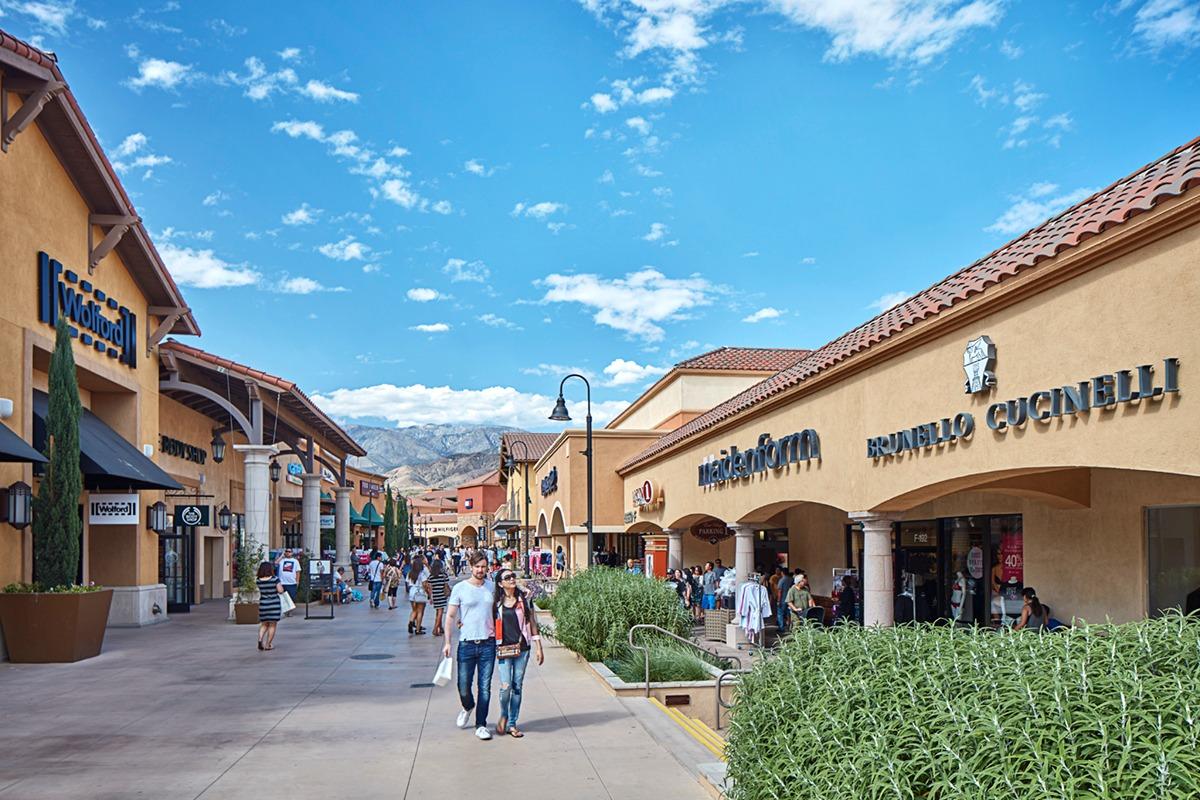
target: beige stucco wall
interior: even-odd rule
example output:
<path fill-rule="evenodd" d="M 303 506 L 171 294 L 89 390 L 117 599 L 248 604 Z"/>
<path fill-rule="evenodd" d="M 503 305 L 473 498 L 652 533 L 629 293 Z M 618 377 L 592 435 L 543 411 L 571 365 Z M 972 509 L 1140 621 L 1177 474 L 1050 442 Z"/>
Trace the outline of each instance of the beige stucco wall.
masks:
<path fill-rule="evenodd" d="M 710 372 L 698 373 L 680 372 L 664 382 L 661 386 L 652 387 L 647 396 L 638 399 L 636 408 L 614 426 L 614 430 L 650 430 L 662 427 L 664 423 L 682 412 L 698 412 L 707 410 L 766 377 L 766 373 L 730 372 Z"/>

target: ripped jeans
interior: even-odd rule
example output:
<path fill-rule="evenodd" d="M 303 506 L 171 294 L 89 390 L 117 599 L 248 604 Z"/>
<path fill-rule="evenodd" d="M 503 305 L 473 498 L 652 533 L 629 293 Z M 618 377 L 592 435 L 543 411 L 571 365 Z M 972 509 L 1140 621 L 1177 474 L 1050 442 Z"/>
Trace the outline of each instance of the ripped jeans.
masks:
<path fill-rule="evenodd" d="M 530 651 L 525 651 L 515 658 L 498 659 L 498 667 L 500 687 L 500 709 L 499 716 L 505 720 L 508 727 L 515 726 L 518 720 L 522 698 L 522 687 Z"/>

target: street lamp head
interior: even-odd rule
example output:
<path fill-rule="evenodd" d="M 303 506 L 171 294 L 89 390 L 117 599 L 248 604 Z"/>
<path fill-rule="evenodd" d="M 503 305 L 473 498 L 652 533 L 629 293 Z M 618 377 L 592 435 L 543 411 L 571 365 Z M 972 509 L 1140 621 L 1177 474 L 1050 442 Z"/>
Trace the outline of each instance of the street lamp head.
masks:
<path fill-rule="evenodd" d="M 226 443 L 221 435 L 221 430 L 214 430 L 213 440 L 211 440 L 212 454 L 213 462 L 218 463 L 223 462 L 226 452 Z"/>
<path fill-rule="evenodd" d="M 510 475 L 514 473 L 516 468 L 516 464 L 515 460 L 513 456 L 509 455 L 506 460 L 505 465 L 506 470 Z"/>
<path fill-rule="evenodd" d="M 272 459 L 269 468 L 270 477 L 271 481 L 277 483 L 279 479 L 282 467 L 276 459 Z"/>
<path fill-rule="evenodd" d="M 219 528 L 223 531 L 228 531 L 232 524 L 232 513 L 226 504 L 217 513 Z"/>
<path fill-rule="evenodd" d="M 549 418 L 550 420 L 563 422 L 571 420 L 566 405 L 563 395 L 560 393 L 558 397 L 554 408 Z"/>

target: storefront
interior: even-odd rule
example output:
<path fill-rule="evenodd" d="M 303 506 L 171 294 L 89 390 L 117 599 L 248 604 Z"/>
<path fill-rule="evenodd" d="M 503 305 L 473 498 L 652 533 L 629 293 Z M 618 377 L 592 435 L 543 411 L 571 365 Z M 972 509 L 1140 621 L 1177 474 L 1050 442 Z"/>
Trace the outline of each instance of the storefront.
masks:
<path fill-rule="evenodd" d="M 1200 297 L 1200 145 L 1195 141 L 1145 168 L 667 434 L 619 465 L 628 531 L 656 524 L 670 541 L 672 559 L 687 566 L 720 557 L 743 573 L 772 568 L 771 556 L 808 571 L 817 594 L 832 595 L 835 576 L 856 570 L 865 622 L 880 624 L 914 618 L 1005 625 L 1020 613 L 1020 590 L 1033 586 L 1059 619 L 1133 620 L 1173 605 L 1200 605 L 1200 460 L 1194 455 L 1200 408 L 1188 402 L 1189 368 L 1200 356 L 1200 324 L 1192 310 Z M 661 505 L 646 514 L 633 503 L 635 490 L 648 481 L 661 490 Z M 726 526 L 733 535 L 704 542 L 693 533 L 706 525 Z"/>

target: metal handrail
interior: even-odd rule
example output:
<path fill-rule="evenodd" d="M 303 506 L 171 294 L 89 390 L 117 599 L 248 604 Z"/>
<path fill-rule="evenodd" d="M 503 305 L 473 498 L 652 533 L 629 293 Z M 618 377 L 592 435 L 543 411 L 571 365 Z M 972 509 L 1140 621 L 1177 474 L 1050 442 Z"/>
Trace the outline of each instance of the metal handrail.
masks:
<path fill-rule="evenodd" d="M 652 629 L 693 648 L 708 656 L 736 662 L 740 671 L 744 669 L 740 656 L 734 655 L 726 656 L 714 653 L 698 645 L 694 642 L 677 635 L 654 624 L 637 624 L 630 628 L 628 634 L 628 642 L 631 649 L 642 651 L 644 656 L 644 675 L 645 697 L 649 697 L 649 646 L 637 646 L 633 640 L 634 632 L 640 629 Z"/>
<path fill-rule="evenodd" d="M 721 722 L 721 708 L 732 709 L 735 704 L 725 702 L 722 697 L 721 691 L 724 682 L 727 677 L 744 674 L 744 671 L 736 670 L 726 670 L 719 675 L 716 682 L 715 691 L 716 702 L 714 719 L 717 731 L 722 727 Z"/>

